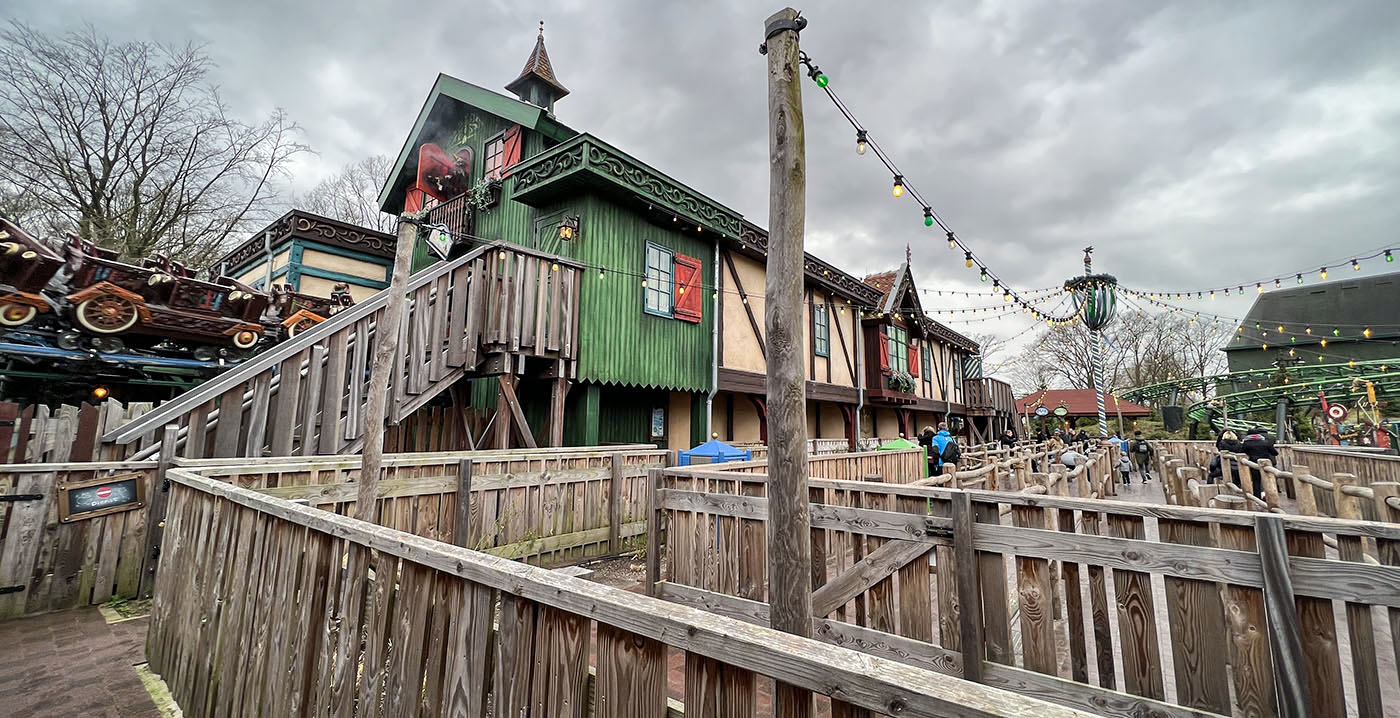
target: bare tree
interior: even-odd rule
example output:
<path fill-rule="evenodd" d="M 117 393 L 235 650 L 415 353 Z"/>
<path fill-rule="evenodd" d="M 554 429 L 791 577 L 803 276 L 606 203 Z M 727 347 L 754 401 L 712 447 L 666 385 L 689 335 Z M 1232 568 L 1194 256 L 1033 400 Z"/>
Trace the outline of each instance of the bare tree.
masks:
<path fill-rule="evenodd" d="M 992 376 L 1007 368 L 1013 359 L 1005 354 L 1009 344 L 1007 338 L 988 332 L 968 334 L 968 337 L 979 345 L 982 364 L 982 376 Z"/>
<path fill-rule="evenodd" d="M 0 172 L 35 201 L 48 224 L 62 225 L 131 259 L 159 250 L 199 266 L 213 259 L 234 236 L 250 229 L 251 223 L 267 219 L 276 207 L 276 184 L 285 176 L 290 158 L 309 149 L 295 140 L 300 128 L 279 110 L 254 125 L 231 117 L 209 77 L 213 62 L 196 46 L 175 47 L 142 42 L 114 43 L 91 27 L 59 37 L 41 34 L 17 22 L 0 34 Z"/>
<path fill-rule="evenodd" d="M 335 174 L 321 181 L 312 190 L 296 199 L 297 207 L 320 215 L 384 232 L 392 232 L 397 218 L 379 211 L 378 198 L 379 191 L 392 168 L 389 158 L 384 155 L 373 155 L 357 162 L 346 165 Z"/>

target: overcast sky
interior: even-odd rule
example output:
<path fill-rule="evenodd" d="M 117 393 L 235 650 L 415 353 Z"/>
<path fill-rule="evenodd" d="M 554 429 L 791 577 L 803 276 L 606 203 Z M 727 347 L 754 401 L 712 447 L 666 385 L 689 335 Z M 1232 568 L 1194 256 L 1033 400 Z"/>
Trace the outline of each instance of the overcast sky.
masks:
<path fill-rule="evenodd" d="M 813 2 L 801 8 L 810 21 L 801 41 L 845 100 L 944 217 L 1015 288 L 1054 286 L 1081 269 L 1079 249 L 1094 244 L 1096 267 L 1139 289 L 1186 289 L 1289 275 L 1400 240 L 1400 1 L 1212 2 Z M 438 71 L 499 91 L 520 72 L 542 18 L 557 77 L 573 92 L 555 108 L 563 123 L 599 136 L 765 225 L 767 212 L 765 59 L 757 54 L 764 18 L 780 6 L 740 2 L 462 0 L 458 2 L 131 0 L 0 0 L 0 15 L 59 32 L 89 21 L 114 38 L 206 43 L 228 102 L 252 120 L 281 105 L 305 128 L 305 140 L 319 152 L 298 165 L 294 185 L 304 191 L 337 167 L 372 153 L 397 153 Z M 895 267 L 911 243 L 922 288 L 987 290 L 936 232 L 925 229 L 916 202 L 891 198 L 891 177 L 872 155 L 856 156 L 853 132 L 814 85 L 804 81 L 808 170 L 808 249 L 858 275 Z M 1029 324 L 1019 319 L 952 326 L 968 333 L 994 329 L 1008 335 Z M 1249 303 L 1222 299 L 1212 310 L 1242 316 Z M 929 296 L 925 308 L 949 305 Z"/>

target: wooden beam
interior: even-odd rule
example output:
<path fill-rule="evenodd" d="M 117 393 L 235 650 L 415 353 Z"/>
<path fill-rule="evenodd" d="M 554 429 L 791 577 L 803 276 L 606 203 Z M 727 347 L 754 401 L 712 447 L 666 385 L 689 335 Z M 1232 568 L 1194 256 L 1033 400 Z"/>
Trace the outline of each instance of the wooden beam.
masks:
<path fill-rule="evenodd" d="M 382 466 L 384 428 L 388 411 L 387 402 L 391 390 L 402 382 L 403 376 L 394 377 L 394 357 L 403 320 L 408 310 L 407 287 L 418 225 L 401 219 L 398 226 L 395 259 L 385 309 L 377 320 L 375 345 L 365 409 L 365 422 L 359 490 L 355 518 L 372 522 L 376 506 L 374 497 Z M 316 406 L 308 406 L 304 440 L 308 445 L 311 440 L 310 426 Z M 336 417 L 325 417 L 322 431 L 336 431 Z M 330 387 L 334 391 L 340 391 L 341 387 Z M 314 359 L 313 367 L 320 363 Z"/>
<path fill-rule="evenodd" d="M 455 546 L 465 547 L 469 546 L 470 520 L 470 496 L 474 463 L 473 459 L 467 458 L 459 460 L 457 486 L 457 509 L 454 525 L 453 542 Z"/>
<path fill-rule="evenodd" d="M 145 551 L 143 555 L 144 569 L 141 573 L 138 589 L 138 597 L 149 598 L 154 590 L 156 571 L 162 545 L 169 494 L 169 484 L 168 473 L 174 467 L 179 428 L 178 424 L 173 423 L 166 426 L 162 434 L 155 480 L 148 498 L 150 505 L 146 518 L 147 526 Z"/>
<path fill-rule="evenodd" d="M 508 408 L 509 414 L 505 418 L 508 425 L 512 425 L 511 420 L 517 433 L 528 448 L 537 448 L 537 444 L 525 418 L 523 411 L 516 394 L 514 385 L 516 378 L 514 374 L 504 374 L 499 379 L 500 393 Z"/>
<path fill-rule="evenodd" d="M 911 561 L 924 555 L 930 550 L 930 545 L 920 542 L 895 540 L 880 546 L 814 592 L 811 600 L 813 616 L 825 616 L 902 568 Z"/>
<path fill-rule="evenodd" d="M 562 447 L 564 443 L 565 402 L 572 383 L 566 378 L 561 377 L 553 380 L 551 391 L 550 413 L 549 420 L 550 433 L 549 438 L 549 445 L 553 447 Z"/>
<path fill-rule="evenodd" d="M 721 250 L 721 254 L 732 275 L 741 298 L 741 301 L 753 332 L 758 344 L 761 355 L 766 359 L 767 354 L 763 332 L 758 322 L 751 306 L 747 300 L 748 295 L 745 290 L 740 276 L 730 254 L 726 250 Z"/>
<path fill-rule="evenodd" d="M 772 628 L 805 637 L 812 636 L 811 554 L 805 397 L 803 322 L 805 191 L 805 151 L 798 28 L 805 23 L 793 8 L 785 8 L 765 20 L 768 90 L 770 166 L 769 248 L 765 298 L 767 404 L 769 409 L 768 562 L 768 588 Z M 775 683 L 774 715 L 778 718 L 807 718 L 813 711 L 812 692 L 781 680 Z"/>
<path fill-rule="evenodd" d="M 960 492 L 953 497 L 952 506 L 954 566 L 939 566 L 941 584 L 943 571 L 950 570 L 957 573 L 960 647 L 963 653 L 963 677 L 967 680 L 981 683 L 983 675 L 983 657 L 985 653 L 983 628 L 982 601 L 979 584 L 978 559 L 974 544 L 974 518 L 969 497 L 966 493 Z"/>
<path fill-rule="evenodd" d="M 1261 516 L 1257 522 L 1256 535 L 1264 576 L 1264 591 L 1270 648 L 1279 713 L 1284 718 L 1303 718 L 1310 715 L 1307 658 L 1303 653 L 1298 614 L 1288 565 L 1289 561 L 1282 522 L 1277 518 Z"/>

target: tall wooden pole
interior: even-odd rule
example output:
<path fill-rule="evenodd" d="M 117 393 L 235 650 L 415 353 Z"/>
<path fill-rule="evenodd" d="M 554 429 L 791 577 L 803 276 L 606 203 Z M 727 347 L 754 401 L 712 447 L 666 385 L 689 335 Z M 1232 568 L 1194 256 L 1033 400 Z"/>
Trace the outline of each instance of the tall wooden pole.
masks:
<path fill-rule="evenodd" d="M 395 258 L 391 278 L 387 305 L 375 327 L 375 346 L 365 407 L 365 423 L 361 470 L 356 503 L 355 518 L 371 522 L 375 521 L 376 491 L 381 472 L 384 434 L 394 355 L 402 323 L 407 312 L 408 301 L 406 291 L 417 234 L 417 224 L 401 218 L 398 226 Z"/>
<path fill-rule="evenodd" d="M 805 148 L 799 65 L 799 31 L 805 23 L 791 7 L 770 16 L 764 25 L 767 61 L 770 150 L 770 208 L 765 320 L 766 335 L 768 430 L 768 584 L 771 624 L 774 629 L 810 637 L 812 626 L 807 438 L 805 405 L 803 289 L 805 202 Z M 779 682 L 776 693 L 776 716 L 797 718 L 811 715 L 812 693 Z"/>

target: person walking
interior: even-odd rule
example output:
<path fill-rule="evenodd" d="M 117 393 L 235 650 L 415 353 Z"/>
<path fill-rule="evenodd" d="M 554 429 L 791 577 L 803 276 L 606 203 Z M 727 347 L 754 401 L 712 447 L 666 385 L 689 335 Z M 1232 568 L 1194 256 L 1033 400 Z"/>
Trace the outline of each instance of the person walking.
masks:
<path fill-rule="evenodd" d="M 937 451 L 934 447 L 934 443 L 935 429 L 931 426 L 925 426 L 918 437 L 918 441 L 919 445 L 925 448 L 928 465 L 929 475 L 937 475 Z"/>
<path fill-rule="evenodd" d="M 1009 427 L 1001 435 L 999 439 L 1000 445 L 1004 448 L 1011 448 L 1015 446 L 1016 442 L 1016 438 L 1014 433 Z"/>
<path fill-rule="evenodd" d="M 931 453 L 936 454 L 937 461 L 936 465 L 937 473 L 941 475 L 943 464 L 955 465 L 960 458 L 960 448 L 949 432 L 946 423 L 940 421 L 938 428 L 932 439 L 932 447 L 937 450 Z"/>
<path fill-rule="evenodd" d="M 1151 480 L 1150 470 L 1154 450 L 1144 437 L 1141 431 L 1136 431 L 1130 446 L 1130 450 L 1133 465 L 1138 468 L 1141 479 L 1145 483 Z"/>

